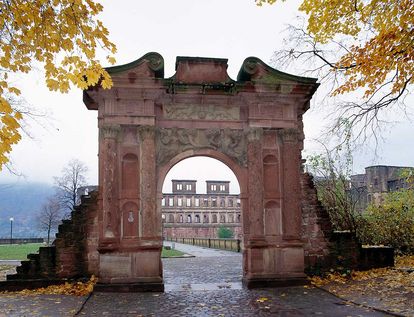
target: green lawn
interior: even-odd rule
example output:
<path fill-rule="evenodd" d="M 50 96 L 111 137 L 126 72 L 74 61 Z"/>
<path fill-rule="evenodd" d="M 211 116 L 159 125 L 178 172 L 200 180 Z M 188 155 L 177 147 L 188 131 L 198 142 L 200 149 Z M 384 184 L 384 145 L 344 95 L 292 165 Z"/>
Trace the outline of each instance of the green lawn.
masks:
<path fill-rule="evenodd" d="M 0 245 L 0 260 L 23 260 L 27 259 L 27 255 L 31 253 L 37 253 L 39 248 L 40 247 L 45 245 L 41 243 L 31 243 L 29 244 L 18 244 Z"/>
<path fill-rule="evenodd" d="M 186 254 L 182 252 L 177 250 L 167 250 L 163 247 L 162 253 L 161 255 L 163 258 L 172 257 L 182 256 Z"/>
<path fill-rule="evenodd" d="M 31 244 L 20 244 L 4 245 L 0 245 L 0 260 L 23 260 L 27 259 L 27 255 L 31 253 L 37 253 L 39 248 L 40 247 L 45 245 L 41 243 L 33 243 Z M 186 254 L 177 250 L 167 250 L 163 247 L 162 253 L 162 257 L 171 257 L 182 256 Z"/>

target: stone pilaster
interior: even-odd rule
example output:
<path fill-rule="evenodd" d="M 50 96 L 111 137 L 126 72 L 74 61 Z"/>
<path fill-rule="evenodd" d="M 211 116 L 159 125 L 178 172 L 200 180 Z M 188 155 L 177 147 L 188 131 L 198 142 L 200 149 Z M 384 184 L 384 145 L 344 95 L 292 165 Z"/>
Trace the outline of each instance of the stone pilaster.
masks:
<path fill-rule="evenodd" d="M 118 194 L 118 190 L 117 186 L 118 182 L 118 155 L 117 142 L 120 131 L 120 126 L 116 125 L 109 125 L 100 128 L 101 135 L 101 144 L 103 144 L 103 155 L 102 159 L 103 174 L 102 195 L 103 199 L 102 204 L 103 209 L 101 235 L 102 233 L 102 243 L 109 242 L 114 242 L 119 236 L 119 217 Z"/>
<path fill-rule="evenodd" d="M 301 164 L 300 159 L 300 153 L 299 132 L 295 129 L 283 129 L 279 132 L 283 145 L 282 157 L 283 161 L 283 206 L 282 204 L 283 212 L 283 238 L 286 240 L 301 240 L 301 214 L 300 201 L 301 197 L 300 174 L 300 168 Z"/>
<path fill-rule="evenodd" d="M 157 237 L 161 237 L 161 215 L 157 215 L 157 204 L 156 199 L 157 195 L 156 186 L 157 181 L 156 166 L 155 128 L 152 126 L 140 126 L 138 129 L 140 148 L 140 163 L 141 191 L 140 189 L 141 197 L 141 207 L 140 214 L 141 218 L 140 225 L 140 234 L 142 238 Z"/>
<path fill-rule="evenodd" d="M 248 234 L 251 238 L 262 237 L 264 236 L 263 216 L 263 174 L 262 151 L 262 142 L 263 130 L 260 128 L 251 128 L 247 134 L 248 143 L 247 148 L 248 170 L 248 185 L 249 197 L 248 201 L 249 211 L 247 217 L 245 226 L 247 225 L 250 231 Z"/>

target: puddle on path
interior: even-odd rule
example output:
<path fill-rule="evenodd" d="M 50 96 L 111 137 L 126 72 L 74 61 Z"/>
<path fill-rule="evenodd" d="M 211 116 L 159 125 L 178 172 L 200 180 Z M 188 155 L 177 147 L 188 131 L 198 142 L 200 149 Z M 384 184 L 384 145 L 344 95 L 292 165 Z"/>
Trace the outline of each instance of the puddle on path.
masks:
<path fill-rule="evenodd" d="M 165 289 L 165 292 L 188 291 L 211 291 L 223 289 L 242 289 L 243 287 L 241 282 L 230 282 L 228 283 L 224 282 L 222 283 L 204 283 L 196 284 L 198 283 L 184 284 L 166 284 L 164 285 Z"/>

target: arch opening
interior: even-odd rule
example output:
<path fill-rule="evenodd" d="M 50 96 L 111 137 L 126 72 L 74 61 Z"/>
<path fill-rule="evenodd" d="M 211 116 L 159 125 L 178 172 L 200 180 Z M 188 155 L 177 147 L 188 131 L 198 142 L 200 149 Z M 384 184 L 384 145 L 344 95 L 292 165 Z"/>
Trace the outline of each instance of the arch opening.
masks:
<path fill-rule="evenodd" d="M 240 194 L 241 187 L 236 175 L 227 165 L 216 159 L 210 157 L 198 155 L 181 160 L 170 167 L 162 180 L 161 211 L 163 238 L 167 239 L 176 238 L 207 238 L 214 239 L 219 238 L 218 231 L 219 227 L 225 225 L 231 229 L 234 238 L 238 239 L 242 238 L 242 229 L 241 225 L 242 213 Z"/>
<path fill-rule="evenodd" d="M 242 203 L 240 197 L 240 193 L 243 186 L 239 184 L 238 177 L 228 165 L 215 158 L 199 155 L 184 158 L 164 169 L 169 171 L 160 177 L 162 192 L 159 199 L 161 203 L 162 233 L 164 245 L 189 254 L 203 252 L 212 256 L 216 251 L 218 256 L 223 256 L 223 251 L 217 251 L 214 249 L 226 249 L 230 253 L 225 254 L 231 257 L 232 265 L 230 276 L 226 276 L 224 280 L 234 279 L 234 283 L 240 283 L 242 272 L 242 220 Z M 219 265 L 220 261 L 211 259 L 206 264 L 202 258 L 197 258 L 181 260 L 183 267 L 190 264 L 201 273 L 196 276 L 170 276 L 169 268 L 172 264 L 170 260 L 163 258 L 164 280 L 167 285 L 178 279 L 183 280 L 191 284 L 207 283 L 215 270 L 220 270 Z M 219 279 L 224 277 L 219 275 L 213 281 L 219 283 L 224 281 Z M 204 249 L 196 249 L 197 246 Z"/>

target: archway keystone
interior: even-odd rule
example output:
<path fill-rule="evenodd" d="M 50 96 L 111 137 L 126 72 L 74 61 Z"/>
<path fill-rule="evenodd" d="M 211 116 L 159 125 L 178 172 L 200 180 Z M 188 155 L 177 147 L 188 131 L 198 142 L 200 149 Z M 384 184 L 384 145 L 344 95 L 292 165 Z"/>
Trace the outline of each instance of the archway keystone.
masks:
<path fill-rule="evenodd" d="M 205 155 L 221 160 L 233 170 L 239 180 L 241 191 L 243 239 L 243 280 L 249 286 L 273 285 L 300 282 L 304 277 L 304 253 L 301 232 L 301 152 L 303 145 L 303 129 L 302 116 L 309 106 L 309 101 L 318 86 L 315 79 L 295 76 L 277 71 L 254 57 L 247 58 L 240 69 L 237 80 L 233 80 L 227 75 L 227 59 L 188 57 L 177 57 L 175 76 L 164 78 L 163 59 L 158 53 L 149 53 L 130 64 L 107 68 L 115 85 L 109 90 L 93 87 L 84 92 L 84 102 L 89 110 L 98 110 L 98 125 L 100 130 L 99 151 L 98 248 L 89 252 L 98 256 L 96 271 L 101 283 L 128 286 L 140 289 L 163 289 L 162 268 L 160 257 L 162 245 L 161 212 L 162 183 L 167 172 L 176 162 L 192 156 Z"/>

